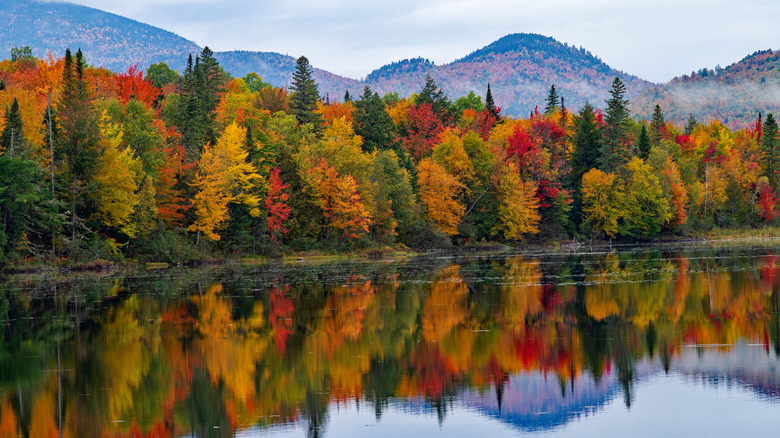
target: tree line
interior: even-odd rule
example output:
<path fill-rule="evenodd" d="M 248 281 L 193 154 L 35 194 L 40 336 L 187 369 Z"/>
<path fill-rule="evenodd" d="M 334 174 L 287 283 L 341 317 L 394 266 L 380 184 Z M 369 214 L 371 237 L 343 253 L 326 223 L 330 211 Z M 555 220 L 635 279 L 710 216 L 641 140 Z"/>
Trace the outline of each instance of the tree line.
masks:
<path fill-rule="evenodd" d="M 701 124 L 691 117 L 683 127 L 667 121 L 658 105 L 650 121 L 632 119 L 623 82 L 615 77 L 608 99 L 571 110 L 552 84 L 546 101 L 526 118 L 503 117 L 488 85 L 484 98 L 473 92 L 452 101 L 429 76 L 421 90 L 405 99 L 392 92 L 381 97 L 367 86 L 361 96 L 321 97 L 307 58 L 299 57 L 289 89 L 270 86 L 254 73 L 234 79 L 220 67 L 209 48 L 190 58 L 182 75 L 162 63 L 118 74 L 88 65 L 80 50 L 60 58 L 35 59 L 29 50 L 15 48 L 10 59 L 0 62 L 0 104 L 6 108 L 0 123 L 0 260 L 6 263 L 131 257 L 173 262 L 242 254 L 278 255 L 289 251 L 344 250 L 403 245 L 417 250 L 488 241 L 515 242 L 588 238 L 648 239 L 661 235 L 686 235 L 717 227 L 749 228 L 774 224 L 776 212 L 778 125 L 770 113 L 745 129 L 732 131 L 717 121 Z"/>

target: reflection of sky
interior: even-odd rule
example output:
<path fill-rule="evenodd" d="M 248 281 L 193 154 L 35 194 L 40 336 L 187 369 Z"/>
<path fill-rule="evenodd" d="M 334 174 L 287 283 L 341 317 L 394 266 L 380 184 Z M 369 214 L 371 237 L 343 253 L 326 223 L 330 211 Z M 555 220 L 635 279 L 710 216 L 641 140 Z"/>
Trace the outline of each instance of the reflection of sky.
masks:
<path fill-rule="evenodd" d="M 664 374 L 660 363 L 644 360 L 636 363 L 633 404 L 630 409 L 625 406 L 615 370 L 597 382 L 586 373 L 581 375 L 563 396 L 557 375 L 537 372 L 515 374 L 505 383 L 502 409 L 499 413 L 494 388 L 480 390 L 470 389 L 458 394 L 448 407 L 441 423 L 434 409 L 424 399 L 396 400 L 377 418 L 372 405 L 364 401 L 330 406 L 324 432 L 325 437 L 470 437 L 479 436 L 502 437 L 508 436 L 583 437 L 624 436 L 641 437 L 676 436 L 694 437 L 729 436 L 766 436 L 780 429 L 780 404 L 777 399 L 777 377 L 780 373 L 780 362 L 774 354 L 766 354 L 762 346 L 739 344 L 723 351 L 713 348 L 685 348 L 673 361 L 670 374 Z M 243 431 L 236 436 L 303 436 L 306 425 L 302 424 L 284 429 Z"/>

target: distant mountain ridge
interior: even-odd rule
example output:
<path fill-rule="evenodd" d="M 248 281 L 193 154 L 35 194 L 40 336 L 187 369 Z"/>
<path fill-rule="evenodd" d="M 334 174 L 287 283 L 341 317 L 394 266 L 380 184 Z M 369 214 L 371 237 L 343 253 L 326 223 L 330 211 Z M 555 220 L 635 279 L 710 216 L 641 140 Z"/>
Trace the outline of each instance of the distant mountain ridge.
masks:
<path fill-rule="evenodd" d="M 348 78 L 315 68 L 314 75 L 322 95 L 342 101 L 345 91 L 357 97 L 366 85 L 380 94 L 395 92 L 404 97 L 420 90 L 429 73 L 453 100 L 472 91 L 483 96 L 489 82 L 496 102 L 507 116 L 526 116 L 537 107 L 542 109 L 550 85 L 554 84 L 570 109 L 576 110 L 589 100 L 595 107 L 603 107 L 612 81 L 616 75 L 624 81 L 635 117 L 648 118 L 655 103 L 660 104 L 668 118 L 682 123 L 690 113 L 703 122 L 717 116 L 732 125 L 743 125 L 754 118 L 759 109 L 780 112 L 780 94 L 774 86 L 780 82 L 780 54 L 770 51 L 758 52 L 731 66 L 715 71 L 704 69 L 690 76 L 683 76 L 666 84 L 656 85 L 635 76 L 614 69 L 584 49 L 561 43 L 550 37 L 533 34 L 518 33 L 509 35 L 448 64 L 438 65 L 419 57 L 394 62 L 373 71 L 362 80 Z M 153 63 L 163 62 L 182 72 L 188 55 L 198 53 L 203 49 L 199 45 L 171 32 L 100 10 L 68 3 L 54 3 L 31 0 L 1 0 L 0 9 L 0 53 L 9 54 L 12 47 L 30 45 L 35 56 L 45 57 L 48 50 L 61 57 L 66 47 L 82 49 L 89 63 L 122 72 L 135 63 L 142 69 Z M 256 71 L 266 82 L 282 87 L 290 85 L 296 58 L 272 52 L 227 51 L 214 54 L 225 70 L 237 78 Z"/>
<path fill-rule="evenodd" d="M 780 51 L 762 50 L 747 56 L 741 60 L 724 68 L 717 67 L 712 70 L 704 68 L 690 74 L 677 77 L 665 84 L 661 84 L 648 88 L 632 102 L 632 110 L 638 117 L 650 118 L 657 103 L 662 109 L 666 118 L 682 125 L 691 114 L 700 122 L 708 122 L 716 118 L 731 128 L 743 128 L 756 121 L 759 112 L 780 114 Z"/>

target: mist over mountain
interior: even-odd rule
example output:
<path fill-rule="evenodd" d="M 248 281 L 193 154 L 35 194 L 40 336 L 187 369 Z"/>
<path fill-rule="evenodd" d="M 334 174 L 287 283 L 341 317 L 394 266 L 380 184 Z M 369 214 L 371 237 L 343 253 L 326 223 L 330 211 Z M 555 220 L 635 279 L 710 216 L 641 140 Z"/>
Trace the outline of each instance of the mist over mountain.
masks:
<path fill-rule="evenodd" d="M 646 90 L 632 102 L 632 110 L 637 117 L 650 118 L 656 103 L 662 108 L 666 119 L 682 124 L 692 115 L 700 122 L 708 122 L 715 119 L 719 120 L 731 128 L 742 128 L 756 121 L 759 112 L 780 114 L 780 51 L 765 50 L 754 53 L 735 63 L 723 68 L 717 67 L 711 70 L 704 68 L 690 74 L 677 77 L 665 84 L 656 85 Z"/>

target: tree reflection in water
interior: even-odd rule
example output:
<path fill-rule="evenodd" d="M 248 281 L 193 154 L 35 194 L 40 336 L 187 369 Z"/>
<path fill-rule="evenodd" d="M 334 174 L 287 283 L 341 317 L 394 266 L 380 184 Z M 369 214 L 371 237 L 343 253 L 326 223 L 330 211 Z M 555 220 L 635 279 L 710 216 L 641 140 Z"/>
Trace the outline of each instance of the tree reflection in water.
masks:
<path fill-rule="evenodd" d="M 638 397 L 634 383 L 655 370 L 694 375 L 735 382 L 774 399 L 780 391 L 780 377 L 775 372 L 780 346 L 778 270 L 774 253 L 758 248 L 689 251 L 627 251 L 602 254 L 477 256 L 411 259 L 404 262 L 175 270 L 153 274 L 62 279 L 14 278 L 0 286 L 0 314 L 5 322 L 0 347 L 0 436 L 232 436 L 236 431 L 305 425 L 307 436 L 326 436 L 331 409 L 349 405 L 370 406 L 378 422 L 387 409 L 403 406 L 423 407 L 443 421 L 456 404 L 473 405 L 498 418 L 516 418 L 516 427 L 536 430 L 558 426 L 619 392 L 629 409 Z M 739 360 L 752 351 L 744 345 L 759 345 L 767 359 Z M 725 355 L 742 368 L 732 370 L 718 361 Z"/>

